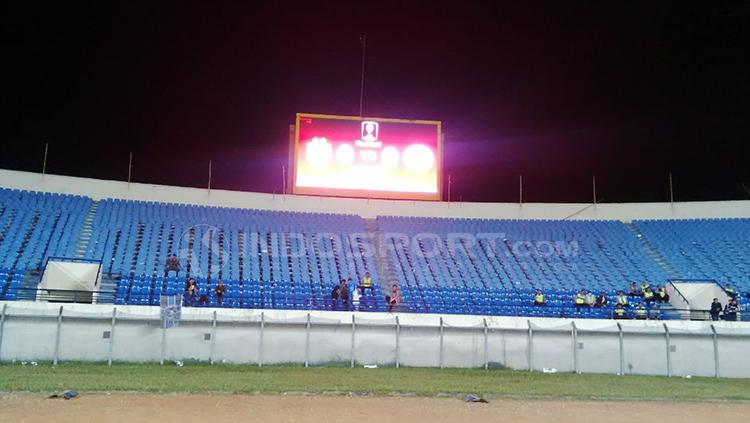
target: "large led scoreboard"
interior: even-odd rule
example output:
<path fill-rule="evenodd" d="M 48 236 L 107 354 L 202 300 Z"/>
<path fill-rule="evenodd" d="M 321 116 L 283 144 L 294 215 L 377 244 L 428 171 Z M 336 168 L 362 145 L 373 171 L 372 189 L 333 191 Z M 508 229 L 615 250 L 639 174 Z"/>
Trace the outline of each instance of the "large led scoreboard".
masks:
<path fill-rule="evenodd" d="M 376 198 L 426 200 L 441 200 L 442 143 L 441 123 L 437 121 L 370 118 L 297 113 L 291 152 L 291 180 L 292 192 L 298 194 Z"/>

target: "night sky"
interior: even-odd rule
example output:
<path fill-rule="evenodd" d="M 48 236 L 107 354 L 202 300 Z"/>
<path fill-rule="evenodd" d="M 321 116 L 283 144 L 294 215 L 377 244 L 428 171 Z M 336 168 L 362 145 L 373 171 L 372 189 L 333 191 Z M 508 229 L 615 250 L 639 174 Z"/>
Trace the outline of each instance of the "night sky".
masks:
<path fill-rule="evenodd" d="M 13 1 L 2 4 L 2 86 L 0 122 L 1 168 L 41 171 L 44 142 L 49 142 L 48 173 L 125 180 L 130 150 L 134 153 L 133 181 L 189 186 L 206 186 L 208 159 L 213 160 L 213 188 L 280 193 L 282 186 L 281 167 L 288 163 L 288 128 L 297 112 L 358 115 L 362 33 L 367 35 L 367 70 L 363 112 L 367 116 L 442 120 L 445 134 L 445 174 L 452 174 L 454 201 L 518 201 L 518 174 L 524 176 L 524 202 L 592 202 L 591 177 L 596 174 L 599 202 L 668 201 L 668 173 L 673 173 L 675 200 L 750 199 L 750 2 L 685 2 L 517 2 L 483 1 L 360 3 L 216 2 L 46 2 Z"/>

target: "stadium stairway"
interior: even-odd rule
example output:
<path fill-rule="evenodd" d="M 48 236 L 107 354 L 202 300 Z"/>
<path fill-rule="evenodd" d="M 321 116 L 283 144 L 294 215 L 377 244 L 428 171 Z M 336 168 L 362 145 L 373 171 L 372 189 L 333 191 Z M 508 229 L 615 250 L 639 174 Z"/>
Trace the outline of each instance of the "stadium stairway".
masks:
<path fill-rule="evenodd" d="M 653 247 L 645 236 L 641 232 L 635 224 L 631 223 L 625 223 L 625 225 L 634 235 L 640 242 L 644 251 L 672 278 L 676 278 L 679 276 L 677 272 L 661 253 Z"/>
<path fill-rule="evenodd" d="M 364 227 L 373 241 L 372 245 L 377 272 L 376 280 L 383 294 L 386 295 L 391 292 L 389 288 L 392 284 L 397 284 L 398 280 L 396 272 L 391 262 L 384 253 L 382 242 L 383 238 L 383 234 L 379 227 L 376 219 L 365 219 Z"/>
<path fill-rule="evenodd" d="M 86 256 L 88 246 L 92 237 L 94 221 L 99 204 L 99 201 L 93 201 L 84 219 L 81 229 L 78 241 L 76 246 L 75 257 L 80 259 Z"/>
<path fill-rule="evenodd" d="M 36 301 L 36 291 L 40 282 L 41 282 L 42 272 L 41 270 L 28 270 L 24 275 L 18 290 L 17 296 L 17 300 L 21 300 Z"/>
<path fill-rule="evenodd" d="M 114 303 L 115 298 L 115 294 L 118 288 L 119 282 L 121 278 L 121 274 L 102 273 L 101 280 L 101 284 L 99 290 L 100 294 L 98 302 L 101 303 Z"/>

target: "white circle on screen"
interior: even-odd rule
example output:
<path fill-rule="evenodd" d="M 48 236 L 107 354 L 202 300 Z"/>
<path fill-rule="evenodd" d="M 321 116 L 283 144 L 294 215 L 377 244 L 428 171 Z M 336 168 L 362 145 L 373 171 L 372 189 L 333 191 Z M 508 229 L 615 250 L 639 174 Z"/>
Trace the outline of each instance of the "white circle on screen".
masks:
<path fill-rule="evenodd" d="M 336 154 L 336 158 L 339 165 L 343 165 L 346 166 L 354 164 L 355 154 L 354 148 L 348 144 L 341 144 L 337 149 Z"/>
<path fill-rule="evenodd" d="M 398 151 L 395 147 L 390 146 L 383 148 L 381 155 L 381 161 L 383 166 L 391 168 L 397 166 L 399 162 L 400 155 Z"/>
<path fill-rule="evenodd" d="M 410 170 L 416 172 L 425 172 L 430 170 L 434 166 L 435 160 L 434 154 L 430 148 L 422 144 L 414 144 L 405 149 L 403 156 L 404 165 Z"/>

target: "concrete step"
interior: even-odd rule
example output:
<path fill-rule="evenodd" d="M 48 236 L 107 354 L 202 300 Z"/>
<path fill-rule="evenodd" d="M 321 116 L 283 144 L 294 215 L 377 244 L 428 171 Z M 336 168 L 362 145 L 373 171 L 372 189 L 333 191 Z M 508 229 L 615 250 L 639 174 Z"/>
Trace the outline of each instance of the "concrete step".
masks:
<path fill-rule="evenodd" d="M 79 234 L 79 239 L 76 248 L 75 258 L 84 258 L 86 254 L 93 232 L 93 225 L 98 207 L 99 203 L 98 201 L 94 201 L 84 219 L 83 225 Z"/>
<path fill-rule="evenodd" d="M 678 277 L 678 273 L 674 269 L 670 263 L 663 256 L 659 251 L 655 249 L 640 231 L 633 223 L 625 223 L 626 227 L 639 239 L 643 249 L 670 277 L 674 278 Z"/>
<path fill-rule="evenodd" d="M 24 276 L 24 278 L 19 286 L 20 289 L 18 290 L 17 299 L 19 300 L 36 301 L 36 290 L 38 286 L 41 281 L 42 273 L 40 270 L 28 270 Z"/>

